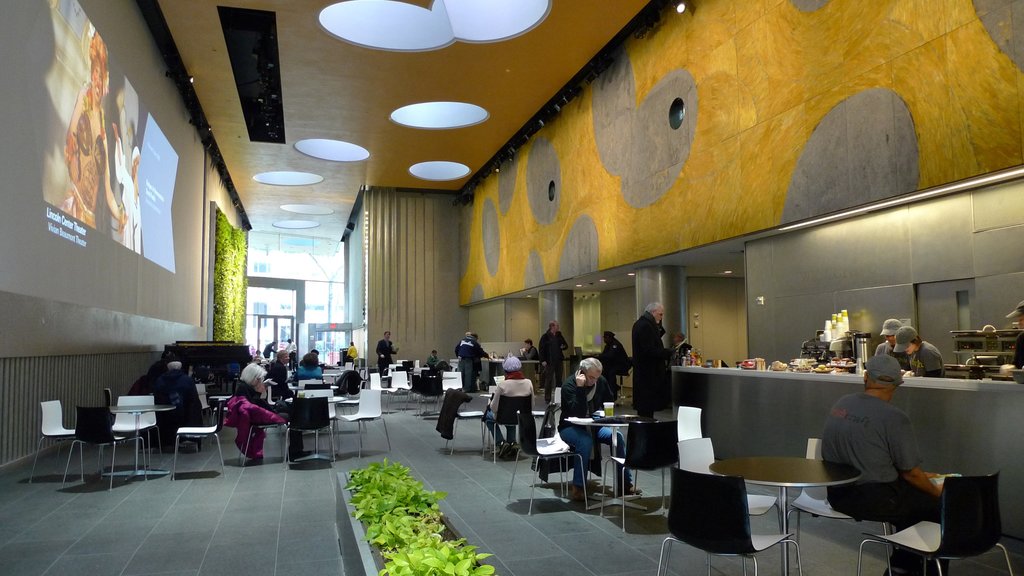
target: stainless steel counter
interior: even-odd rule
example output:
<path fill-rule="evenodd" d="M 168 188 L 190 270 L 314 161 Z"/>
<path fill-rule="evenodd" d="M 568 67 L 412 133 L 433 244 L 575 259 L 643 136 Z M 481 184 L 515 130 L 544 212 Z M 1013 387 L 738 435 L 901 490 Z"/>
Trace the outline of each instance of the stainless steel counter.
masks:
<path fill-rule="evenodd" d="M 766 455 L 783 456 L 804 455 L 807 437 L 820 437 L 827 412 L 839 397 L 862 389 L 863 377 L 855 374 L 846 375 L 680 367 L 673 367 L 672 382 L 673 404 L 701 407 L 704 436 L 714 439 L 717 458 Z M 1020 538 L 1024 537 L 1024 493 L 1019 490 L 1024 481 L 1024 385 L 1003 382 L 936 378 L 908 378 L 892 401 L 909 415 L 914 425 L 925 462 L 923 468 L 929 471 L 977 474 L 1001 471 L 1000 494 L 1004 533 Z"/>

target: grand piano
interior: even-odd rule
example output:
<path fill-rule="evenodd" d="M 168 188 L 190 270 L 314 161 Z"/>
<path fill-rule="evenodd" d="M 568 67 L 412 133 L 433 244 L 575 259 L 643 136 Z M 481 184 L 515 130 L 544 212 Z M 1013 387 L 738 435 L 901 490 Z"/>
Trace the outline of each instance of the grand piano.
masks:
<path fill-rule="evenodd" d="M 233 382 L 239 374 L 242 368 L 252 360 L 248 345 L 227 341 L 178 341 L 173 344 L 165 344 L 165 353 L 171 352 L 184 363 L 194 368 L 206 367 L 217 383 Z"/>

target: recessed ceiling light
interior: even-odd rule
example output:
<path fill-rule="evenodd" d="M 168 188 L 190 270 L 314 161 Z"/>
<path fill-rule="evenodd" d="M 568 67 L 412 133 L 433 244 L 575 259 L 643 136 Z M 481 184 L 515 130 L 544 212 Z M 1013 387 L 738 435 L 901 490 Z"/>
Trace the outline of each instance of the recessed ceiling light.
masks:
<path fill-rule="evenodd" d="M 316 184 L 323 181 L 323 177 L 312 173 L 292 171 L 271 171 L 257 174 L 253 176 L 253 180 L 264 184 L 284 186 L 296 186 Z"/>
<path fill-rule="evenodd" d="M 575 286 L 577 287 L 581 287 L 584 285 L 580 284 L 576 284 Z"/>
<path fill-rule="evenodd" d="M 283 229 L 308 229 L 320 226 L 318 222 L 307 220 L 283 220 L 279 221 L 273 222 L 273 227 Z"/>
<path fill-rule="evenodd" d="M 603 279 L 599 279 L 599 282 L 607 282 L 607 280 L 602 278 Z"/>
<path fill-rule="evenodd" d="M 725 270 L 721 273 L 724 274 L 731 274 L 734 272 L 731 270 Z"/>
<path fill-rule="evenodd" d="M 481 123 L 489 117 L 489 113 L 483 108 L 473 104 L 458 102 L 427 102 L 408 105 L 395 110 L 390 116 L 391 120 L 399 124 L 415 128 L 430 129 L 447 129 L 465 127 Z"/>
<path fill-rule="evenodd" d="M 338 140 L 324 139 L 307 139 L 297 141 L 294 145 L 297 150 L 309 156 L 325 160 L 344 162 L 352 162 L 364 160 L 369 157 L 369 152 L 363 147 L 350 143 Z"/>
<path fill-rule="evenodd" d="M 636 275 L 635 272 L 631 272 L 626 274 L 629 276 L 631 276 L 631 277 Z"/>
<path fill-rule="evenodd" d="M 434 0 L 429 9 L 408 2 L 391 0 L 349 0 L 329 5 L 319 13 L 319 22 L 327 32 L 347 42 L 370 48 L 398 51 L 424 51 L 442 48 L 458 40 L 484 43 L 505 40 L 525 33 L 543 21 L 550 11 L 550 0 L 518 0 L 511 2 L 496 0 Z"/>
<path fill-rule="evenodd" d="M 470 170 L 468 166 L 460 163 L 447 161 L 429 161 L 419 163 L 410 167 L 409 171 L 412 175 L 425 180 L 440 181 L 455 180 L 463 177 L 469 174 Z"/>
<path fill-rule="evenodd" d="M 281 210 L 298 214 L 309 215 L 329 215 L 334 213 L 334 210 L 328 208 L 305 204 L 286 204 L 280 206 Z"/>

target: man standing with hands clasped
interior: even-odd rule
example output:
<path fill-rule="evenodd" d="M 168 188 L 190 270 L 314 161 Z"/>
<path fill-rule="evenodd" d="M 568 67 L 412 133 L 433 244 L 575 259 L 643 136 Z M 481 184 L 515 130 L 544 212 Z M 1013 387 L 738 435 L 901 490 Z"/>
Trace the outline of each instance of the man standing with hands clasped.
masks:
<path fill-rule="evenodd" d="M 898 387 L 903 381 L 903 372 L 897 360 L 889 355 L 877 355 L 868 359 L 865 367 L 863 392 L 843 396 L 835 403 L 826 419 L 823 435 L 822 454 L 824 460 L 855 466 L 862 474 L 855 484 L 828 488 L 828 499 L 833 508 L 856 519 L 891 523 L 898 531 L 924 520 L 938 522 L 942 487 L 930 481 L 935 475 L 921 470 L 922 459 L 909 416 L 890 403 Z M 920 574 L 921 561 L 913 554 L 897 549 L 890 557 L 893 574 Z M 945 564 L 942 573 L 949 574 Z"/>
<path fill-rule="evenodd" d="M 634 358 L 633 393 L 634 406 L 639 416 L 653 417 L 655 411 L 662 409 L 669 403 L 667 381 L 667 363 L 673 350 L 665 348 L 661 338 L 665 333 L 662 323 L 665 308 L 658 301 L 648 304 L 645 311 L 632 326 L 632 342 Z"/>

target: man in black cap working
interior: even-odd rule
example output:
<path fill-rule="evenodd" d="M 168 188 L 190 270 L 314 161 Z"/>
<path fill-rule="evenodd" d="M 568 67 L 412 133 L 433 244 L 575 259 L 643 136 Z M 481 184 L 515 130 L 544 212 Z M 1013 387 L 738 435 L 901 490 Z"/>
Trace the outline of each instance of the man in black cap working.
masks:
<path fill-rule="evenodd" d="M 1013 363 L 1017 369 L 1024 368 L 1024 330 L 1016 338 L 1014 359 Z M 1014 321 L 1018 328 L 1024 328 L 1024 323 L 1021 319 L 1024 315 L 1024 300 L 1022 300 L 1013 311 L 1012 311 L 1005 317 Z"/>

